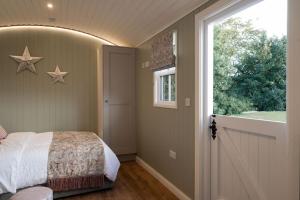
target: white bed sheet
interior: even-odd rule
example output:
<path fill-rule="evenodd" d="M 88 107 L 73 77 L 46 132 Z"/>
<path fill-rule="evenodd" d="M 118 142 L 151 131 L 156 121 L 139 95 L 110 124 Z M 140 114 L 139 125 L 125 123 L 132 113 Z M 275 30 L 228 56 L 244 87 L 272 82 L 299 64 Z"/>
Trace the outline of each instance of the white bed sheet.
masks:
<path fill-rule="evenodd" d="M 52 140 L 53 132 L 38 133 L 28 132 L 20 132 L 18 133 L 11 133 L 0 145 L 0 194 L 8 192 L 15 193 L 17 189 L 36 185 L 46 183 L 47 179 L 48 150 Z M 120 163 L 116 156 L 110 148 L 100 139 L 104 145 L 104 154 L 105 158 L 104 167 L 104 175 L 113 182 L 116 179 Z"/>

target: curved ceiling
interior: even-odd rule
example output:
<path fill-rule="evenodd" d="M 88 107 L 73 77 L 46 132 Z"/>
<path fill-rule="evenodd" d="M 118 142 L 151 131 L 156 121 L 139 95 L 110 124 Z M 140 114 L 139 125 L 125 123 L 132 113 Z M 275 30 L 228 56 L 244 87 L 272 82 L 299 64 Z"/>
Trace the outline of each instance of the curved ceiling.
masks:
<path fill-rule="evenodd" d="M 47 1 L 43 0 L 0 0 L 0 26 L 29 25 L 38 25 L 59 27 L 81 31 L 104 39 L 121 46 L 136 46 L 164 28 L 190 12 L 208 0 L 51 0 Z M 50 2 L 53 4 L 53 8 L 49 9 L 46 4 Z"/>

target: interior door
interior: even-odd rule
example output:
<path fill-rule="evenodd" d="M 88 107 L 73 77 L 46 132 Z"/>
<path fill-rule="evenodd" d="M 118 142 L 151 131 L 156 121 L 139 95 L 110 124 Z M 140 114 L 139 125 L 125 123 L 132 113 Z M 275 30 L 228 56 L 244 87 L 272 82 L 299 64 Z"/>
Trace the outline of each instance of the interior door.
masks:
<path fill-rule="evenodd" d="M 276 122 L 217 115 L 212 118 L 212 129 L 216 128 L 216 138 L 211 140 L 211 193 L 212 200 L 281 200 L 286 199 L 286 150 L 286 123 Z"/>
<path fill-rule="evenodd" d="M 128 154 L 132 154 L 136 153 L 136 149 L 135 116 L 135 49 L 131 48 L 111 46 L 103 46 L 104 82 L 104 135 L 103 133 L 104 140 L 112 149 L 117 155 Z"/>

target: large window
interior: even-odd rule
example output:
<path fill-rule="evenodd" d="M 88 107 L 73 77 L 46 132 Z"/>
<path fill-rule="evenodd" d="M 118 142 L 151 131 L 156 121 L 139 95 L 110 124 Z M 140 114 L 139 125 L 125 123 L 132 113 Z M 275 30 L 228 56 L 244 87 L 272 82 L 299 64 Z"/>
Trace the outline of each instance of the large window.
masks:
<path fill-rule="evenodd" d="M 177 88 L 176 79 L 177 81 L 176 74 L 176 66 L 172 66 L 174 67 L 158 70 L 154 72 L 154 106 L 160 107 L 171 108 L 177 108 L 177 103 L 176 99 Z M 173 53 L 176 59 L 177 51 L 177 34 L 174 30 L 173 35 Z"/>
<path fill-rule="evenodd" d="M 229 17 L 214 21 L 209 24 L 209 36 L 211 43 L 210 62 L 213 67 L 213 80 L 214 84 L 213 89 L 214 113 L 221 115 L 232 115 L 242 117 L 278 121 L 286 121 L 286 60 L 287 38 L 287 0 L 264 0 Z"/>

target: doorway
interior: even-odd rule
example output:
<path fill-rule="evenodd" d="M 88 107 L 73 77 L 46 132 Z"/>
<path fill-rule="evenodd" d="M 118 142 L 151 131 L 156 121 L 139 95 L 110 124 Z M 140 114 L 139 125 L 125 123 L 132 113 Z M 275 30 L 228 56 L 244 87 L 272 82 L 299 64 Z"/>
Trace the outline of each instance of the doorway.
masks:
<path fill-rule="evenodd" d="M 196 153 L 196 160 L 203 160 L 196 165 L 196 177 L 198 171 L 200 179 L 196 186 L 196 198 L 216 200 L 225 199 L 236 200 L 261 199 L 285 199 L 287 190 L 287 176 L 286 172 L 287 166 L 287 130 L 285 113 L 286 101 L 286 34 L 286 5 L 278 5 L 282 2 L 272 0 L 256 1 L 251 0 L 229 1 L 224 0 L 215 4 L 211 7 L 196 16 L 196 76 L 196 133 Z M 276 21 L 277 28 L 281 26 L 278 30 L 267 22 L 268 13 L 272 16 L 272 9 L 281 9 L 285 17 L 283 21 Z"/>

